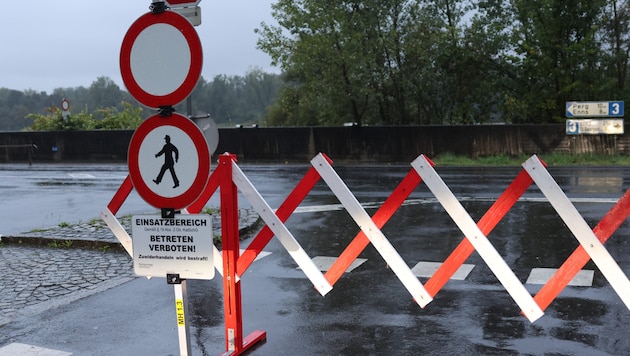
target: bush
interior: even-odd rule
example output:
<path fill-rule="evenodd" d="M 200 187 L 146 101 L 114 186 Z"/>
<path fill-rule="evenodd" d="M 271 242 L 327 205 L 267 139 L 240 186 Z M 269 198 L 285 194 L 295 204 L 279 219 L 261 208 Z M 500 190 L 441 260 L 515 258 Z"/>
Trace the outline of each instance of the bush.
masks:
<path fill-rule="evenodd" d="M 62 111 L 54 105 L 46 109 L 47 114 L 30 114 L 25 118 L 34 120 L 33 124 L 25 129 L 29 131 L 56 131 L 85 130 L 102 129 L 106 130 L 121 129 L 136 129 L 142 121 L 142 108 L 133 106 L 127 102 L 122 102 L 124 110 L 121 113 L 116 107 L 98 108 L 95 113 L 102 118 L 97 121 L 93 115 L 84 111 L 77 114 L 69 114 L 64 120 Z"/>

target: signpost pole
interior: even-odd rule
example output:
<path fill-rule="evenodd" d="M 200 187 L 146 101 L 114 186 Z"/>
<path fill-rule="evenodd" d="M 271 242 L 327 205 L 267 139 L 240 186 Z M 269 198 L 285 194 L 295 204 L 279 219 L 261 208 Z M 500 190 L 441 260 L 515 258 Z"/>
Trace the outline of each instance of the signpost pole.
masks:
<path fill-rule="evenodd" d="M 190 337 L 187 308 L 188 306 L 186 286 L 186 279 L 180 279 L 178 275 L 169 275 L 167 277 L 167 283 L 173 284 L 174 288 L 176 310 L 180 353 L 181 356 L 186 356 L 191 355 Z"/>

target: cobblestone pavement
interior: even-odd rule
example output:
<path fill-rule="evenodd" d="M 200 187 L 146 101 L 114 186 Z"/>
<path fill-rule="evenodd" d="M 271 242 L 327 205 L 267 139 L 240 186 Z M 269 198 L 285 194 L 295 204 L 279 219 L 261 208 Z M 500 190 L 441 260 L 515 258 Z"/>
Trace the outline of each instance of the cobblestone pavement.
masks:
<path fill-rule="evenodd" d="M 0 268 L 3 272 L 0 276 L 3 297 L 0 301 L 0 326 L 23 316 L 34 315 L 58 305 L 65 304 L 131 280 L 134 276 L 131 256 L 123 252 L 92 250 L 76 248 L 55 248 L 39 246 L 5 244 L 0 249 Z"/>
<path fill-rule="evenodd" d="M 14 236 L 3 237 L 0 246 L 0 283 L 3 292 L 0 301 L 0 326 L 23 316 L 35 315 L 56 306 L 65 304 L 126 282 L 134 278 L 132 259 L 118 244 L 114 235 L 99 218 L 92 221 L 28 232 Z M 240 225 L 242 237 L 255 228 L 260 220 L 255 212 L 243 208 L 240 212 Z M 220 235 L 220 219 L 218 215 L 213 215 L 213 231 Z M 119 219 L 128 232 L 130 231 L 130 217 L 124 217 Z"/>

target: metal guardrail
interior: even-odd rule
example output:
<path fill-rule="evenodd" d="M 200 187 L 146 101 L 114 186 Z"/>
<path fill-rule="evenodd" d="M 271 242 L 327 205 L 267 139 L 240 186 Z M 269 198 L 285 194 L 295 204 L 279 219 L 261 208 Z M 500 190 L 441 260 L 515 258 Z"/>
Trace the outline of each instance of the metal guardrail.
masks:
<path fill-rule="evenodd" d="M 0 144 L 0 148 L 4 148 L 5 149 L 6 161 L 10 161 L 9 158 L 9 153 L 10 149 L 12 149 L 27 148 L 29 165 L 32 165 L 32 153 L 38 149 L 38 146 L 34 144 Z"/>

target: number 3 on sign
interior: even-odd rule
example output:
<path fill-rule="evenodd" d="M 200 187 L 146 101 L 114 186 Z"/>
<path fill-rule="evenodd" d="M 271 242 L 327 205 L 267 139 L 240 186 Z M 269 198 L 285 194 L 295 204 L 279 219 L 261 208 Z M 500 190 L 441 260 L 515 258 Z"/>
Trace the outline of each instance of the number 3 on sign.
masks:
<path fill-rule="evenodd" d="M 621 112 L 621 107 L 619 102 L 615 102 L 611 103 L 611 114 L 614 115 L 619 115 Z"/>
<path fill-rule="evenodd" d="M 622 101 L 611 101 L 613 102 L 609 102 L 609 111 L 608 116 L 624 117 L 624 102 Z"/>

